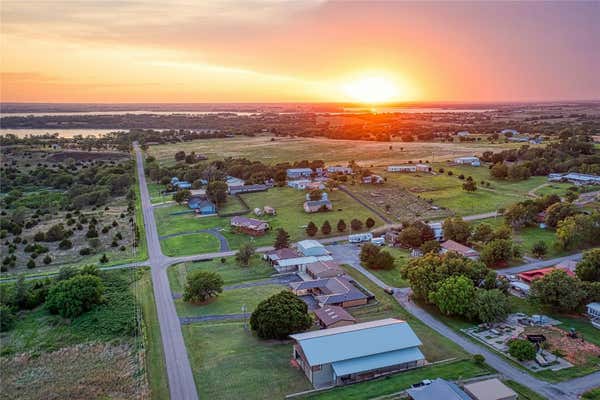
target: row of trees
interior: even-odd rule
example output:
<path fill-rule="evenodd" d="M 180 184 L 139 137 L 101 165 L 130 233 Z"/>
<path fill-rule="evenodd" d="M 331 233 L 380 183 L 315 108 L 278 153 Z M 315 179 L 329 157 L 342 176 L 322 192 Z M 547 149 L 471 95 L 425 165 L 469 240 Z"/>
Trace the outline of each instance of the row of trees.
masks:
<path fill-rule="evenodd" d="M 375 225 L 375 221 L 372 217 L 368 217 L 363 225 L 362 221 L 358 219 L 351 219 L 350 226 L 351 230 L 355 232 L 363 230 L 363 226 L 365 226 L 369 229 Z M 318 233 L 319 229 L 316 224 L 312 221 L 310 221 L 307 226 L 305 230 L 308 236 L 313 237 Z M 329 235 L 332 231 L 332 227 L 328 220 L 325 220 L 320 229 L 323 235 Z M 338 232 L 345 232 L 347 228 L 346 222 L 342 219 L 337 222 L 336 228 Z"/>

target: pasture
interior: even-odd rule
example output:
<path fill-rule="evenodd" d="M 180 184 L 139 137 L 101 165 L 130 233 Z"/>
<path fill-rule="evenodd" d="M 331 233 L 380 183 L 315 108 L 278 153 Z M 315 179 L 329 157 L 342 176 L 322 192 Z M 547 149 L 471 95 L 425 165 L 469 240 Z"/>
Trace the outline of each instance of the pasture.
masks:
<path fill-rule="evenodd" d="M 305 200 L 305 192 L 285 187 L 287 188 L 273 188 L 266 192 L 253 193 L 241 195 L 251 209 L 268 206 L 274 207 L 278 215 L 256 217 L 269 223 L 271 227 L 270 231 L 264 236 L 255 237 L 232 231 L 230 227 L 230 218 L 215 216 L 199 217 L 188 210 L 187 206 L 174 204 L 154 209 L 158 232 L 161 237 L 161 246 L 167 255 L 174 256 L 210 252 L 218 250 L 218 243 L 216 238 L 207 236 L 198 232 L 200 230 L 214 228 L 220 231 L 227 240 L 231 248 L 235 249 L 245 242 L 250 242 L 257 246 L 273 245 L 277 228 L 283 228 L 289 233 L 292 241 L 297 241 L 307 238 L 305 228 L 311 220 L 320 228 L 327 219 L 332 227 L 331 235 L 324 235 L 319 231 L 315 237 L 320 238 L 349 233 L 350 221 L 355 218 L 364 222 L 369 217 L 373 218 L 377 226 L 383 224 L 379 218 L 345 193 L 338 190 L 328 193 L 334 207 L 332 211 L 309 214 L 304 212 L 302 205 Z M 348 226 L 345 232 L 337 232 L 336 226 L 339 219 L 343 219 Z M 174 234 L 186 234 L 181 236 L 166 237 Z M 252 213 L 247 217 L 255 217 Z"/>
<path fill-rule="evenodd" d="M 154 156 L 162 165 L 175 165 L 174 154 L 182 150 L 188 153 L 192 151 L 206 155 L 211 160 L 222 159 L 226 157 L 238 158 L 243 157 L 269 164 L 298 161 L 305 159 L 321 159 L 329 164 L 334 163 L 347 164 L 351 159 L 364 166 L 378 166 L 409 161 L 430 160 L 435 156 L 436 160 L 449 159 L 461 156 L 471 156 L 475 153 L 479 154 L 485 151 L 499 151 L 506 148 L 514 148 L 516 144 L 491 144 L 487 142 L 463 143 L 419 142 L 401 142 L 397 141 L 383 142 L 348 140 L 341 140 L 322 138 L 282 138 L 265 135 L 253 137 L 237 136 L 233 138 L 198 140 L 178 144 L 154 145 L 149 147 L 148 154 Z"/>

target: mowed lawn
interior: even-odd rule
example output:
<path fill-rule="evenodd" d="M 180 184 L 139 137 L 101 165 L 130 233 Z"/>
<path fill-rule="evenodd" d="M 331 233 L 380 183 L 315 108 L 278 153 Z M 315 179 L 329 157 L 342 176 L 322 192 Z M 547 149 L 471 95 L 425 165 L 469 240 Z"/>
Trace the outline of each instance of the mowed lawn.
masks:
<path fill-rule="evenodd" d="M 242 307 L 246 306 L 246 312 L 252 312 L 260 302 L 275 294 L 287 289 L 287 287 L 280 285 L 263 285 L 244 288 L 228 290 L 224 291 L 217 296 L 202 304 L 195 304 L 186 302 L 181 298 L 175 301 L 177 312 L 180 317 L 193 317 L 213 315 L 238 314 L 242 312 Z"/>
<path fill-rule="evenodd" d="M 494 372 L 486 365 L 478 365 L 470 360 L 461 360 L 459 361 L 429 366 L 393 375 L 380 379 L 355 384 L 337 388 L 312 395 L 303 396 L 302 399 L 323 400 L 335 400 L 339 399 L 350 400 L 365 400 L 396 393 L 408 389 L 411 385 L 419 382 L 425 379 L 441 378 L 453 381 L 453 380 L 466 379 L 489 374 Z"/>
<path fill-rule="evenodd" d="M 218 252 L 220 249 L 220 243 L 218 239 L 212 235 L 207 233 L 197 233 L 193 234 L 190 234 L 172 237 L 161 240 L 161 248 L 164 254 L 168 256 L 180 256 L 197 254 L 201 252 Z"/>
<path fill-rule="evenodd" d="M 244 330 L 243 323 L 226 323 L 214 324 L 202 323 L 182 326 L 183 333 L 200 399 L 249 399 L 283 399 L 285 395 L 311 389 L 310 383 L 302 372 L 290 366 L 291 352 L 291 342 L 267 341 L 259 339 L 249 331 Z"/>
<path fill-rule="evenodd" d="M 272 228 L 270 235 L 274 238 L 276 229 L 282 227 L 289 233 L 292 241 L 302 240 L 307 237 L 305 229 L 309 222 L 314 222 L 320 230 L 315 238 L 327 237 L 321 233 L 320 228 L 325 221 L 329 221 L 332 227 L 332 231 L 329 236 L 348 234 L 350 227 L 350 221 L 355 218 L 363 222 L 363 227 L 367 218 L 374 218 L 377 227 L 382 224 L 381 219 L 343 192 L 338 190 L 328 192 L 329 198 L 333 205 L 333 210 L 328 212 L 321 212 L 309 214 L 303 210 L 303 204 L 306 200 L 306 192 L 286 187 L 284 188 L 273 188 L 266 192 L 241 195 L 251 209 L 270 206 L 275 208 L 277 215 L 273 216 L 264 216 L 259 218 L 268 222 Z M 341 234 L 336 228 L 337 224 L 341 218 L 346 222 L 347 230 Z"/>
<path fill-rule="evenodd" d="M 154 209 L 159 236 L 163 236 L 181 233 L 197 233 L 198 230 L 214 228 L 219 229 L 227 239 L 231 248 L 236 250 L 242 243 L 249 242 L 256 246 L 265 246 L 272 245 L 275 239 L 277 228 L 284 228 L 290 235 L 292 242 L 307 238 L 305 228 L 311 220 L 320 228 L 327 219 L 332 226 L 331 236 L 349 233 L 350 221 L 354 218 L 360 219 L 364 224 L 367 218 L 371 216 L 376 222 L 376 226 L 381 225 L 382 221 L 374 214 L 343 192 L 337 190 L 329 193 L 329 197 L 334 207 L 333 211 L 309 214 L 305 213 L 302 207 L 306 192 L 285 187 L 287 188 L 273 188 L 266 192 L 247 194 L 242 196 L 251 209 L 269 206 L 276 208 L 277 215 L 258 217 L 270 224 L 271 229 L 265 236 L 253 237 L 245 234 L 232 231 L 229 217 L 210 216 L 206 217 L 200 217 L 188 212 L 188 208 L 184 205 L 175 204 Z M 195 254 L 215 251 L 215 241 L 209 240 L 202 236 L 192 236 L 188 238 L 184 236 L 162 239 L 161 244 L 163 250 L 173 256 Z M 347 225 L 347 230 L 342 233 L 337 232 L 336 226 L 339 219 L 343 219 Z M 315 238 L 321 238 L 326 237 L 319 232 Z M 253 217 L 252 213 L 247 217 Z"/>
<path fill-rule="evenodd" d="M 186 282 L 187 274 L 198 270 L 215 272 L 219 274 L 223 280 L 225 285 L 232 285 L 238 283 L 268 278 L 276 272 L 272 267 L 262 260 L 259 255 L 255 255 L 251 260 L 249 267 L 240 267 L 234 257 L 230 257 L 224 258 L 225 262 L 221 262 L 221 259 L 215 259 L 207 261 L 203 261 L 177 264 L 172 266 L 167 270 L 171 289 L 174 292 L 181 293 Z"/>
<path fill-rule="evenodd" d="M 394 256 L 395 259 L 394 268 L 389 270 L 380 270 L 370 269 L 369 271 L 375 275 L 388 285 L 392 287 L 405 287 L 409 286 L 408 282 L 401 278 L 400 269 L 408 263 L 409 259 L 409 251 L 404 249 L 384 247 L 386 248 L 381 249 L 387 251 Z"/>

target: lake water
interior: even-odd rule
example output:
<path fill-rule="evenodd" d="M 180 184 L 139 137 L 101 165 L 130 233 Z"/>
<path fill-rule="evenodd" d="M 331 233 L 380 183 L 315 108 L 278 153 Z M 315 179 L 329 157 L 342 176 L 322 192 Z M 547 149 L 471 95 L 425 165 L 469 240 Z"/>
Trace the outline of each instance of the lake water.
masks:
<path fill-rule="evenodd" d="M 99 137 L 111 132 L 120 131 L 117 129 L 72 129 L 56 130 L 44 128 L 40 129 L 31 129 L 28 128 L 24 129 L 0 129 L 0 135 L 13 134 L 21 138 L 32 135 L 36 135 L 53 134 L 57 133 L 61 137 L 67 138 L 71 138 L 78 135 L 86 136 L 93 135 Z"/>

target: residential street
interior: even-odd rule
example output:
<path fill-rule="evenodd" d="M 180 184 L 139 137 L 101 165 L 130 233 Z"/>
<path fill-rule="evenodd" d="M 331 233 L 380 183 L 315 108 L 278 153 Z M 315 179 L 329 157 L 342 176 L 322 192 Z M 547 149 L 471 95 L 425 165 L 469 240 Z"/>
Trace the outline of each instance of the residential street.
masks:
<path fill-rule="evenodd" d="M 538 379 L 514 366 L 507 361 L 484 346 L 474 342 L 457 333 L 421 308 L 410 299 L 411 288 L 394 288 L 394 296 L 401 306 L 425 324 L 457 344 L 470 354 L 481 354 L 485 356 L 486 362 L 504 376 L 530 388 L 549 399 L 575 399 L 583 392 L 600 385 L 600 372 L 557 384 L 552 384 Z M 360 246 L 346 244 L 327 246 L 327 249 L 331 252 L 335 259 L 350 266 L 364 275 L 380 288 L 390 287 L 361 265 L 359 257 Z M 553 265 L 560 259 L 546 261 Z M 528 264 L 529 269 L 536 268 L 535 264 Z M 565 259 L 573 259 L 575 255 Z"/>
<path fill-rule="evenodd" d="M 134 142 L 134 149 L 136 153 L 137 166 L 149 259 L 148 261 L 120 265 L 106 268 L 113 269 L 150 265 L 152 273 L 153 286 L 165 356 L 171 399 L 194 400 L 199 399 L 181 329 L 181 322 L 177 315 L 166 272 L 167 268 L 174 264 L 234 255 L 236 251 L 227 251 L 180 257 L 166 257 L 161 250 L 154 215 L 143 168 L 143 156 L 138 144 Z M 452 330 L 416 305 L 409 298 L 410 288 L 394 288 L 397 301 L 413 315 L 438 332 L 456 343 L 471 354 L 483 354 L 489 364 L 503 375 L 524 385 L 550 399 L 568 400 L 576 399 L 577 395 L 598 385 L 600 381 L 600 372 L 557 384 L 552 384 L 537 379 L 515 367 L 483 346 L 466 339 Z M 359 247 L 345 244 L 341 245 L 336 243 L 347 239 L 346 235 L 321 240 L 338 260 L 349 265 L 363 274 L 381 288 L 388 287 L 385 283 L 360 265 L 358 257 Z M 554 264 L 564 260 L 581 258 L 581 253 L 569 256 L 532 263 L 498 271 L 502 273 L 513 273 Z M 495 212 L 465 217 L 465 219 L 472 220 L 493 217 Z M 257 253 L 272 250 L 271 246 L 257 248 Z"/>
<path fill-rule="evenodd" d="M 140 187 L 142 209 L 143 213 L 148 248 L 149 262 L 151 269 L 154 293 L 158 316 L 168 378 L 170 395 L 172 400 L 198 400 L 198 395 L 182 333 L 180 321 L 177 315 L 169 284 L 166 270 L 171 263 L 169 259 L 162 254 L 152 206 L 145 179 L 143 155 L 136 141 L 134 148 L 136 154 L 138 179 Z"/>

